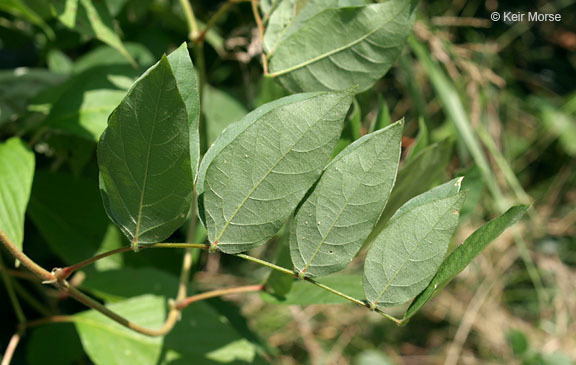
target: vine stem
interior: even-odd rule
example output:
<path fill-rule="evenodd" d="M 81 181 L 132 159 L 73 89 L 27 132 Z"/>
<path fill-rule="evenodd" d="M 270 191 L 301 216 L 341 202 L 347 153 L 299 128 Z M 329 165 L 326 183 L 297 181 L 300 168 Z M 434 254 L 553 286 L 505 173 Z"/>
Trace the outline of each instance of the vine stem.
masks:
<path fill-rule="evenodd" d="M 25 330 L 21 329 L 12 336 L 4 354 L 3 358 L 2 356 L 2 361 L 0 365 L 9 365 L 13 356 L 14 353 L 22 337 L 24 331 Z"/>
<path fill-rule="evenodd" d="M 0 274 L 5 285 L 6 290 L 8 294 L 10 301 L 14 310 L 19 323 L 20 324 L 26 323 L 26 318 L 15 291 L 12 280 L 3 268 L 5 267 L 2 258 L 0 254 Z"/>
<path fill-rule="evenodd" d="M 252 10 L 253 14 L 258 30 L 259 37 L 261 50 L 261 56 L 264 76 L 268 74 L 268 67 L 267 56 L 263 49 L 264 35 L 264 29 L 262 20 L 258 9 L 258 5 L 260 0 L 251 0 Z"/>
<path fill-rule="evenodd" d="M 193 303 L 207 299 L 217 297 L 233 294 L 251 292 L 257 292 L 263 290 L 263 285 L 259 284 L 257 285 L 252 285 L 237 287 L 223 289 L 219 289 L 198 294 L 191 296 L 180 301 L 175 303 L 176 307 L 181 310 Z"/>
<path fill-rule="evenodd" d="M 185 18 L 189 28 L 189 34 L 188 36 L 190 40 L 194 39 L 198 36 L 199 30 L 197 22 L 192 8 L 188 0 L 179 0 L 180 4 L 184 11 Z"/>

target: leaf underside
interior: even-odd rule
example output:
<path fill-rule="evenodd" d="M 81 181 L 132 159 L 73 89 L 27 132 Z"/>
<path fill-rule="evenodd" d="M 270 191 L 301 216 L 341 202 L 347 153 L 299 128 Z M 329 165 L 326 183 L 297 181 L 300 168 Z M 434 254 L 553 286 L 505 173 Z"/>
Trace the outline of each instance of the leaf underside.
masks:
<path fill-rule="evenodd" d="M 301 23 L 296 16 L 291 26 L 284 31 L 290 35 L 281 39 L 272 51 L 269 65 L 270 77 L 277 77 L 283 86 L 294 92 L 321 90 L 340 90 L 359 84 L 358 93 L 369 88 L 388 71 L 400 53 L 411 30 L 414 19 L 415 1 L 390 0 L 383 3 L 363 6 L 325 9 Z M 301 14 L 306 15 L 305 7 Z"/>
<path fill-rule="evenodd" d="M 391 306 L 401 304 L 414 297 L 427 286 L 443 260 L 449 244 L 450 239 L 458 223 L 459 211 L 464 199 L 464 194 L 459 192 L 461 179 L 455 179 L 412 199 L 402 206 L 390 220 L 385 228 L 375 240 L 367 255 L 363 282 L 366 298 L 372 306 Z"/>
<path fill-rule="evenodd" d="M 235 253 L 244 251 L 262 244 L 277 232 L 318 177 L 327 162 L 338 139 L 346 113 L 351 103 L 350 92 L 300 94 L 280 99 L 257 109 L 238 122 L 230 126 L 211 147 L 201 164 L 198 181 L 199 204 L 204 210 L 208 237 L 213 246 L 226 253 Z"/>
<path fill-rule="evenodd" d="M 481 252 L 494 240 L 508 228 L 518 222 L 526 212 L 527 206 L 515 206 L 500 216 L 482 226 L 471 235 L 446 258 L 429 284 L 424 291 L 420 293 L 410 305 L 404 316 L 404 320 L 410 318 L 437 293 L 441 290 Z"/>
<path fill-rule="evenodd" d="M 362 137 L 342 151 L 326 168 L 321 178 L 311 194 L 299 209 L 295 217 L 290 240 L 292 261 L 298 272 L 302 272 L 309 276 L 324 276 L 343 269 L 353 258 L 376 223 L 384 208 L 395 180 L 400 156 L 400 148 L 403 123 L 399 122 L 389 127 Z"/>

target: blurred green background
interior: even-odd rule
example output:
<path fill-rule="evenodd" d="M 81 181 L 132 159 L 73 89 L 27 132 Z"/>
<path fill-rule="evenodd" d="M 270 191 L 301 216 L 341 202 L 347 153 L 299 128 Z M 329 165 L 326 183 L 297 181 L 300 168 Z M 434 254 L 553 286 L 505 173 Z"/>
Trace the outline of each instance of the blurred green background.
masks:
<path fill-rule="evenodd" d="M 226 325 L 204 328 L 217 334 L 224 327 L 250 342 L 254 357 L 219 358 L 218 362 L 267 361 L 277 364 L 474 364 L 479 363 L 576 364 L 576 3 L 570 0 L 540 1 L 459 0 L 420 2 L 414 33 L 393 69 L 371 89 L 357 96 L 339 145 L 340 149 L 363 134 L 405 117 L 404 156 L 399 181 L 402 190 L 426 189 L 457 175 L 466 175 L 464 187 L 471 190 L 453 244 L 461 243 L 473 230 L 514 203 L 534 204 L 528 217 L 504 234 L 403 328 L 352 304 L 305 304 L 338 302 L 299 283 L 283 302 L 269 295 L 245 294 L 212 301 L 188 315 L 193 319 L 203 314 Z M 133 82 L 150 65 L 188 39 L 188 27 L 179 0 L 115 0 L 85 1 L 0 0 L 0 141 L 19 135 L 35 151 L 37 167 L 26 223 L 24 251 L 45 267 L 63 266 L 83 260 L 103 248 L 121 244 L 122 237 L 107 222 L 97 188 L 96 142 L 106 125 L 107 117 Z M 204 151 L 226 126 L 261 104 L 288 94 L 273 80 L 262 77 L 259 39 L 249 2 L 233 3 L 208 33 L 203 50 L 191 43 L 191 55 L 204 81 L 202 130 Z M 180 268 L 181 251 L 159 251 L 114 257 L 87 270 L 85 281 L 77 275 L 78 285 L 104 300 L 113 301 L 147 293 L 173 295 L 173 282 Z M 91 364 L 72 324 L 53 324 L 29 329 L 16 352 L 13 364 Z M 193 288 L 198 291 L 265 281 L 269 271 L 230 257 L 196 257 Z M 2 268 L 12 278 L 29 320 L 82 311 L 84 307 L 30 280 L 4 256 Z M 494 11 L 561 13 L 560 22 L 515 23 L 489 20 Z M 0 287 L 0 354 L 18 325 L 2 282 Z M 226 1 L 190 1 L 201 27 Z M 253 254 L 273 261 L 285 239 L 283 235 Z M 362 253 L 344 272 L 348 279 L 362 271 Z M 338 276 L 335 281 L 346 287 L 347 281 Z M 178 232 L 173 239 L 184 238 L 185 232 Z M 357 290 L 352 279 L 348 291 Z"/>

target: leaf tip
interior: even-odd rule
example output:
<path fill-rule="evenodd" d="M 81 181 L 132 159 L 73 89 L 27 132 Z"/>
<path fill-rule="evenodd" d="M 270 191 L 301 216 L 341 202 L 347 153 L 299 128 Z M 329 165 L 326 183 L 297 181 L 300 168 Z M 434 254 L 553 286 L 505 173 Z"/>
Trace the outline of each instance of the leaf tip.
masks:
<path fill-rule="evenodd" d="M 454 185 L 459 188 L 457 189 L 460 190 L 462 182 L 464 178 L 464 176 L 460 176 L 462 177 L 459 177 L 456 181 Z"/>

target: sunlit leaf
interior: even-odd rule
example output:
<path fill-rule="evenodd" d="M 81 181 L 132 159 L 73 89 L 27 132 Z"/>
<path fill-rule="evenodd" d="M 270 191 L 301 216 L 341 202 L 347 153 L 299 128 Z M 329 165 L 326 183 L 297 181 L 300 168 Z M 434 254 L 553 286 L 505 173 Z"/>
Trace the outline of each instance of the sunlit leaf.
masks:
<path fill-rule="evenodd" d="M 0 144 L 0 228 L 17 248 L 21 250 L 24 236 L 24 223 L 25 213 L 28 203 L 34 174 L 35 162 L 34 154 L 23 141 L 18 138 L 14 137 Z"/>
<path fill-rule="evenodd" d="M 320 180 L 311 194 L 299 209 L 294 219 L 290 241 L 292 260 L 297 271 L 308 276 L 323 276 L 343 269 L 354 257 L 378 220 L 387 202 L 395 180 L 400 156 L 400 150 L 403 122 L 398 122 L 387 128 L 366 135 L 347 147 L 327 166 Z"/>
<path fill-rule="evenodd" d="M 262 106 L 249 114 L 240 121 L 228 127 L 207 153 L 200 167 L 197 186 L 200 208 L 204 213 L 208 237 L 213 246 L 227 253 L 241 252 L 262 244 L 279 230 L 307 191 L 317 179 L 328 160 L 341 132 L 343 121 L 351 102 L 351 92 L 329 93 L 324 92 L 293 95 Z"/>
<path fill-rule="evenodd" d="M 459 211 L 464 199 L 464 194 L 460 192 L 460 177 L 437 187 L 410 200 L 397 211 L 373 243 L 366 258 L 363 284 L 367 300 L 372 307 L 381 306 L 391 306 L 401 304 L 414 297 L 426 287 L 442 262 L 447 251 L 450 239 L 458 223 Z"/>
<path fill-rule="evenodd" d="M 411 30 L 414 18 L 415 1 L 391 0 L 382 3 L 362 6 L 326 9 L 312 16 L 300 25 L 294 25 L 306 12 L 307 5 L 294 20 L 291 26 L 294 30 L 291 34 L 290 26 L 285 32 L 290 34 L 281 39 L 270 52 L 269 77 L 278 77 L 282 85 L 293 92 L 321 90 L 340 90 L 359 84 L 358 93 L 370 87 L 388 71 L 401 51 Z"/>
<path fill-rule="evenodd" d="M 439 268 L 435 276 L 422 293 L 421 292 L 411 304 L 404 316 L 404 320 L 410 318 L 429 300 L 440 291 L 459 273 L 481 252 L 493 241 L 509 227 L 520 220 L 527 210 L 527 206 L 514 206 L 500 216 L 482 226 L 471 235 L 446 258 Z"/>

